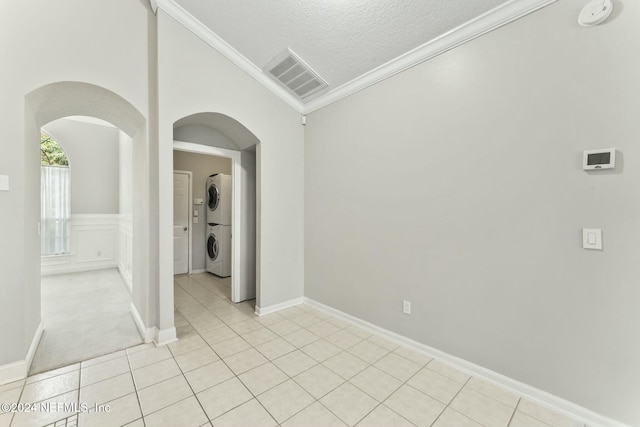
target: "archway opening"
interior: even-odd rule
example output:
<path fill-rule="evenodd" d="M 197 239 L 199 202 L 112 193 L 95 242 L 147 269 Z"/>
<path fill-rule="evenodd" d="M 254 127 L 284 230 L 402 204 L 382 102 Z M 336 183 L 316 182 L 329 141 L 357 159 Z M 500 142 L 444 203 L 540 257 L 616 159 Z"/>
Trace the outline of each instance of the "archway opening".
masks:
<path fill-rule="evenodd" d="M 188 309 L 182 314 L 179 306 L 182 300 L 189 299 L 189 293 L 208 292 L 209 310 L 220 316 L 234 316 L 237 309 L 250 316 L 255 310 L 256 299 L 259 295 L 259 273 L 256 267 L 258 234 L 257 191 L 259 187 L 257 173 L 259 140 L 252 132 L 235 119 L 220 113 L 205 112 L 190 115 L 174 122 L 174 171 L 190 172 L 193 176 L 192 197 L 186 208 L 190 210 L 189 223 L 193 237 L 191 245 L 193 267 L 188 276 L 175 276 L 175 299 L 178 312 L 176 323 L 182 321 L 181 314 L 188 319 L 191 314 Z M 180 199 L 174 195 L 174 230 L 180 231 L 183 227 L 175 222 L 178 216 L 176 212 Z M 174 232 L 174 261 L 178 251 Z M 229 309 L 224 303 L 235 304 L 234 310 Z"/>
<path fill-rule="evenodd" d="M 150 268 L 148 253 L 148 223 L 135 218 L 150 217 L 148 173 L 147 142 L 145 119 L 135 107 L 115 93 L 101 87 L 82 82 L 57 82 L 36 89 L 25 97 L 25 156 L 26 164 L 25 189 L 25 203 L 26 221 L 39 225 L 38 229 L 43 229 L 41 222 L 41 169 L 37 167 L 37 158 L 42 152 L 33 141 L 41 141 L 40 134 L 42 129 L 53 127 L 71 116 L 97 119 L 109 124 L 117 152 L 125 141 L 130 142 L 129 164 L 136 164 L 140 170 L 138 176 L 131 174 L 132 183 L 129 188 L 131 196 L 129 219 L 131 240 L 129 262 L 120 263 L 119 252 L 122 240 L 120 219 L 127 219 L 118 211 L 81 213 L 82 237 L 74 236 L 73 215 L 69 218 L 71 231 L 68 242 L 70 249 L 52 255 L 47 265 L 41 263 L 41 237 L 29 227 L 25 227 L 25 254 L 27 270 L 25 309 L 27 316 L 27 327 L 32 328 L 37 338 L 48 325 L 43 319 L 43 292 L 41 273 L 64 271 L 64 266 L 88 270 L 107 266 L 116 267 L 125 266 L 126 271 L 113 269 L 116 275 L 129 275 L 128 299 L 130 307 L 124 315 L 134 319 L 134 328 L 144 332 L 139 323 L 153 324 L 155 313 L 150 303 L 148 280 Z M 131 345 L 116 338 L 112 346 L 96 346 L 93 350 L 87 347 L 78 360 L 97 356 Z M 88 200 L 104 202 L 104 195 L 107 191 L 101 193 L 99 184 L 81 194 L 76 194 L 75 200 L 87 204 Z M 84 161 L 80 161 L 81 156 L 70 154 L 69 159 L 74 164 L 74 175 L 78 173 L 80 164 L 89 170 L 100 162 L 105 163 L 105 158 Z M 77 317 L 88 308 L 83 306 L 71 313 L 70 318 L 76 317 L 76 323 L 83 323 Z M 56 367 L 46 364 L 32 367 L 40 371 Z M 111 337 L 105 336 L 100 339 L 106 344 Z M 110 216 L 116 223 L 109 223 L 105 215 Z M 93 303 L 99 306 L 102 302 L 98 297 Z M 71 363 L 65 359 L 60 365 Z M 87 224 L 96 221 L 100 224 Z"/>

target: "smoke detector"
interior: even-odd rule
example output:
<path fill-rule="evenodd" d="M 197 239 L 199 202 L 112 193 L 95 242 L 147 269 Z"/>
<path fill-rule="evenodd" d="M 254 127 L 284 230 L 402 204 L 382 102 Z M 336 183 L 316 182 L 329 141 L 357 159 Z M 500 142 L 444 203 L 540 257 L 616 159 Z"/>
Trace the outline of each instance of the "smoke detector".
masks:
<path fill-rule="evenodd" d="M 291 49 L 287 48 L 270 61 L 262 70 L 276 80 L 294 94 L 302 99 L 328 88 L 327 82 L 323 79 L 295 53 Z"/>
<path fill-rule="evenodd" d="M 611 0 L 593 0 L 588 3 L 581 11 L 578 18 L 578 22 L 581 26 L 586 27 L 594 26 L 600 24 L 608 18 L 613 10 L 613 5 Z"/>

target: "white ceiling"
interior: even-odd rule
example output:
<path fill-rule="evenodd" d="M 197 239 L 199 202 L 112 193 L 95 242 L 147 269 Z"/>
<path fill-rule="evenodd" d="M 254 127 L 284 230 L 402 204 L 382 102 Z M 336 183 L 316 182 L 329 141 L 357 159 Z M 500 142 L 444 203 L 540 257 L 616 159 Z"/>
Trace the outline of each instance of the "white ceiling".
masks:
<path fill-rule="evenodd" d="M 284 49 L 290 48 L 329 83 L 328 93 L 345 92 L 324 104 L 334 101 L 395 73 L 533 11 L 556 0 L 156 0 L 160 6 L 213 45 L 229 51 L 233 61 L 262 82 L 267 82 L 256 74 Z M 302 112 L 314 96 L 300 103 Z M 401 62 L 406 60 L 391 71 L 391 65 Z M 349 86 L 360 86 L 349 91 L 343 89 Z M 429 45 L 436 46 L 430 50 L 424 50 Z M 243 67 L 243 61 L 250 64 Z"/>

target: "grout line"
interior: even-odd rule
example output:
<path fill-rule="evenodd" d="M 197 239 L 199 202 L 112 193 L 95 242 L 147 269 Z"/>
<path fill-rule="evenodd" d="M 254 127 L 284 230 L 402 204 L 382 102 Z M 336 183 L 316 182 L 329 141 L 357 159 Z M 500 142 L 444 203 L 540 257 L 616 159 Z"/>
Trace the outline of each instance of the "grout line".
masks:
<path fill-rule="evenodd" d="M 507 424 L 507 426 L 511 425 L 511 421 L 512 422 L 516 412 L 521 400 L 521 397 L 519 397 L 517 402 L 510 417 L 509 421 Z"/>

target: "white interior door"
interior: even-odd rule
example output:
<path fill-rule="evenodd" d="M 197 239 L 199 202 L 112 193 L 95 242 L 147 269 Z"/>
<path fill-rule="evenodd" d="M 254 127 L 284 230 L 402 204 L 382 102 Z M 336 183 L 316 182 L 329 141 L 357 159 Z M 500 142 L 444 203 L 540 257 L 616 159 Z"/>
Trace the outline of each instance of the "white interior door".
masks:
<path fill-rule="evenodd" d="M 174 225 L 173 229 L 174 259 L 174 274 L 185 274 L 189 272 L 189 228 L 190 224 L 189 217 L 189 206 L 190 201 L 189 190 L 189 175 L 181 172 L 174 172 Z"/>

